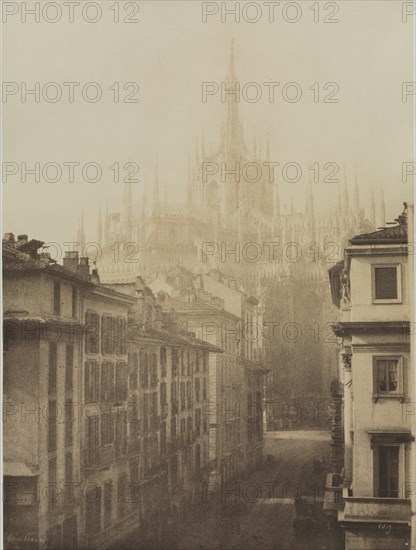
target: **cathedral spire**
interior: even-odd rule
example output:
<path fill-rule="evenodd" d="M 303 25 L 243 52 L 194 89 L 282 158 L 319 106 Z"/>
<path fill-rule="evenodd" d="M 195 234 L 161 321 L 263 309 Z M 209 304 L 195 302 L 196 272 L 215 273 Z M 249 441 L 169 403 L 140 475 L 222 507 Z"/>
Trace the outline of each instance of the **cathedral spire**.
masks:
<path fill-rule="evenodd" d="M 240 124 L 238 112 L 238 103 L 240 100 L 240 90 L 235 71 L 234 46 L 234 42 L 232 39 L 230 50 L 230 56 L 228 74 L 227 74 L 224 93 L 226 97 L 227 111 L 226 134 L 226 152 L 230 160 L 239 158 L 241 152 L 242 144 L 241 124 Z"/>
<path fill-rule="evenodd" d="M 359 203 L 359 193 L 358 180 L 357 171 L 355 167 L 355 176 L 353 198 L 353 202 L 354 210 L 357 214 L 360 208 Z"/>
<path fill-rule="evenodd" d="M 384 191 L 384 187 L 385 186 L 381 185 L 380 202 L 380 222 L 382 227 L 384 227 L 386 223 L 386 217 L 385 204 Z"/>
<path fill-rule="evenodd" d="M 142 196 L 142 220 L 145 220 L 147 216 L 147 194 L 146 185 L 145 181 L 143 185 Z"/>
<path fill-rule="evenodd" d="M 372 185 L 371 189 L 371 193 L 370 212 L 370 220 L 373 226 L 375 227 L 376 225 L 376 216 L 375 209 L 374 190 Z"/>
<path fill-rule="evenodd" d="M 132 239 L 131 231 L 132 227 L 132 204 L 133 200 L 132 195 L 132 185 L 131 181 L 127 181 L 124 185 L 123 207 L 123 221 L 122 219 L 124 233 L 127 241 L 131 241 Z"/>
<path fill-rule="evenodd" d="M 81 216 L 78 227 L 77 242 L 79 243 L 80 247 L 80 255 L 82 256 L 84 248 L 85 248 L 86 241 L 84 225 L 84 211 L 82 208 L 81 212 Z"/>
<path fill-rule="evenodd" d="M 344 211 L 345 215 L 348 215 L 349 207 L 349 199 L 347 182 L 347 178 L 345 165 L 344 164 L 344 168 L 343 172 L 344 172 L 342 196 L 342 207 Z"/>
<path fill-rule="evenodd" d="M 188 207 L 191 207 L 193 202 L 192 176 L 191 171 L 191 159 L 189 154 L 188 153 L 188 157 L 187 178 L 187 195 Z"/>
<path fill-rule="evenodd" d="M 155 165 L 155 174 L 154 178 L 153 195 L 153 215 L 155 216 L 158 214 L 160 205 L 159 190 L 158 166 L 158 158 L 156 154 Z"/>
<path fill-rule="evenodd" d="M 167 204 L 168 200 L 168 190 L 167 181 L 165 181 L 164 184 L 163 188 L 164 190 L 164 203 Z"/>

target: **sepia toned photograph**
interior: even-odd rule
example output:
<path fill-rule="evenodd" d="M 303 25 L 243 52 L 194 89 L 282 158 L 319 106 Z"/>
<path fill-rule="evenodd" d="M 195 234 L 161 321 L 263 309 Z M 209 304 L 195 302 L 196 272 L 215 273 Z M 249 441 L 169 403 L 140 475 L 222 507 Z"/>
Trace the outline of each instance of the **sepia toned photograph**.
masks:
<path fill-rule="evenodd" d="M 207 1 L 189 0 L 2 1 L 2 449 L 2 549 L 11 550 L 416 550 L 416 398 L 414 297 L 415 81 L 416 1 L 388 0 Z"/>

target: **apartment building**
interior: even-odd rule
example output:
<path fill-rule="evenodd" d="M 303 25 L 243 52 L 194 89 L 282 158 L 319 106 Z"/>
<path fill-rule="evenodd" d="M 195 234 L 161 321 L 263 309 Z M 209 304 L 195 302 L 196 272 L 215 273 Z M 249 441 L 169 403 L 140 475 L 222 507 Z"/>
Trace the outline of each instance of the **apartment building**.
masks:
<path fill-rule="evenodd" d="M 135 299 L 100 285 L 96 271 L 90 274 L 88 258 L 79 258 L 76 252 L 67 253 L 63 267 L 52 261 L 47 253 L 38 252 L 44 243 L 21 234 L 16 241 L 13 234 L 7 234 L 3 240 L 4 331 L 4 399 L 6 410 L 4 428 L 5 546 L 12 548 L 76 548 L 80 546 L 103 547 L 116 541 L 130 522 L 134 521 L 136 511 L 129 505 L 127 491 L 131 476 L 129 468 L 128 427 L 124 419 L 127 412 L 127 351 L 124 337 L 128 310 Z"/>
<path fill-rule="evenodd" d="M 411 501 L 414 496 L 415 473 L 414 460 L 414 404 L 415 398 L 413 358 L 410 347 L 413 294 L 413 259 L 408 241 L 408 223 L 413 224 L 412 209 L 407 210 L 406 206 L 394 225 L 351 238 L 345 252 L 344 261 L 330 269 L 330 278 L 333 301 L 340 310 L 339 320 L 334 327 L 335 334 L 341 338 L 340 365 L 340 377 L 343 387 L 344 469 L 335 476 L 329 476 L 327 490 L 326 509 L 337 511 L 338 521 L 345 533 L 345 549 L 350 550 L 370 549 L 384 550 L 410 547 Z"/>
<path fill-rule="evenodd" d="M 210 468 L 208 421 L 203 412 L 209 407 L 208 378 L 208 365 L 211 355 L 222 350 L 197 338 L 187 330 L 174 311 L 164 312 L 160 302 L 141 278 L 137 277 L 130 282 L 116 283 L 110 285 L 135 297 L 136 301 L 129 311 L 128 335 L 130 396 L 134 404 L 132 411 L 138 406 L 140 420 L 138 473 L 140 524 L 137 535 L 144 547 L 168 547 L 175 539 L 178 522 L 183 518 L 196 500 L 201 499 L 202 483 L 207 480 Z"/>
<path fill-rule="evenodd" d="M 210 401 L 205 415 L 209 428 L 209 452 L 213 479 L 225 482 L 232 479 L 243 470 L 255 467 L 262 455 L 263 443 L 263 378 L 266 371 L 261 361 L 261 347 L 262 321 L 257 300 L 241 291 L 235 282 L 216 270 L 196 276 L 179 265 L 153 281 L 150 286 L 161 299 L 165 311 L 174 310 L 188 329 L 201 339 L 223 349 L 223 354 L 210 355 L 208 380 Z"/>

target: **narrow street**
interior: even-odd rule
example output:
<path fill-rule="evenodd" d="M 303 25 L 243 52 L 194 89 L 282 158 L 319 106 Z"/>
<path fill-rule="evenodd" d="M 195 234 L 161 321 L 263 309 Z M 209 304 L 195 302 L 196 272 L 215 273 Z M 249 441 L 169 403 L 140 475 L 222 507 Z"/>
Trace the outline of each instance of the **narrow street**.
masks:
<path fill-rule="evenodd" d="M 183 550 L 237 549 L 258 550 L 276 549 L 281 550 L 338 550 L 343 547 L 335 542 L 335 535 L 328 531 L 328 525 L 320 509 L 329 454 L 329 433 L 320 431 L 295 431 L 291 432 L 266 432 L 264 454 L 265 466 L 240 481 L 228 483 L 222 495 L 220 490 L 212 491 L 211 498 L 206 499 L 192 517 L 188 518 L 185 526 L 179 534 L 178 549 Z M 319 521 L 308 529 L 302 526 L 296 535 L 293 525 L 296 516 L 295 505 L 295 497 L 303 495 L 318 512 Z M 324 464 L 317 472 L 317 463 Z"/>

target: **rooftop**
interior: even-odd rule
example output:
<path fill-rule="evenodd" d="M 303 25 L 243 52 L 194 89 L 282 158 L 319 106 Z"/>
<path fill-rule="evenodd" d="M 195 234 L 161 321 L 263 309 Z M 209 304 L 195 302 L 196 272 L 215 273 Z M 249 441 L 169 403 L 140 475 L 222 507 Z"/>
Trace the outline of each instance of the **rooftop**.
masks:
<path fill-rule="evenodd" d="M 397 244 L 405 244 L 408 242 L 407 219 L 407 204 L 404 202 L 404 210 L 392 224 L 396 224 L 389 227 L 384 227 L 373 232 L 355 236 L 349 240 L 350 244 L 382 244 L 386 243 Z"/>

